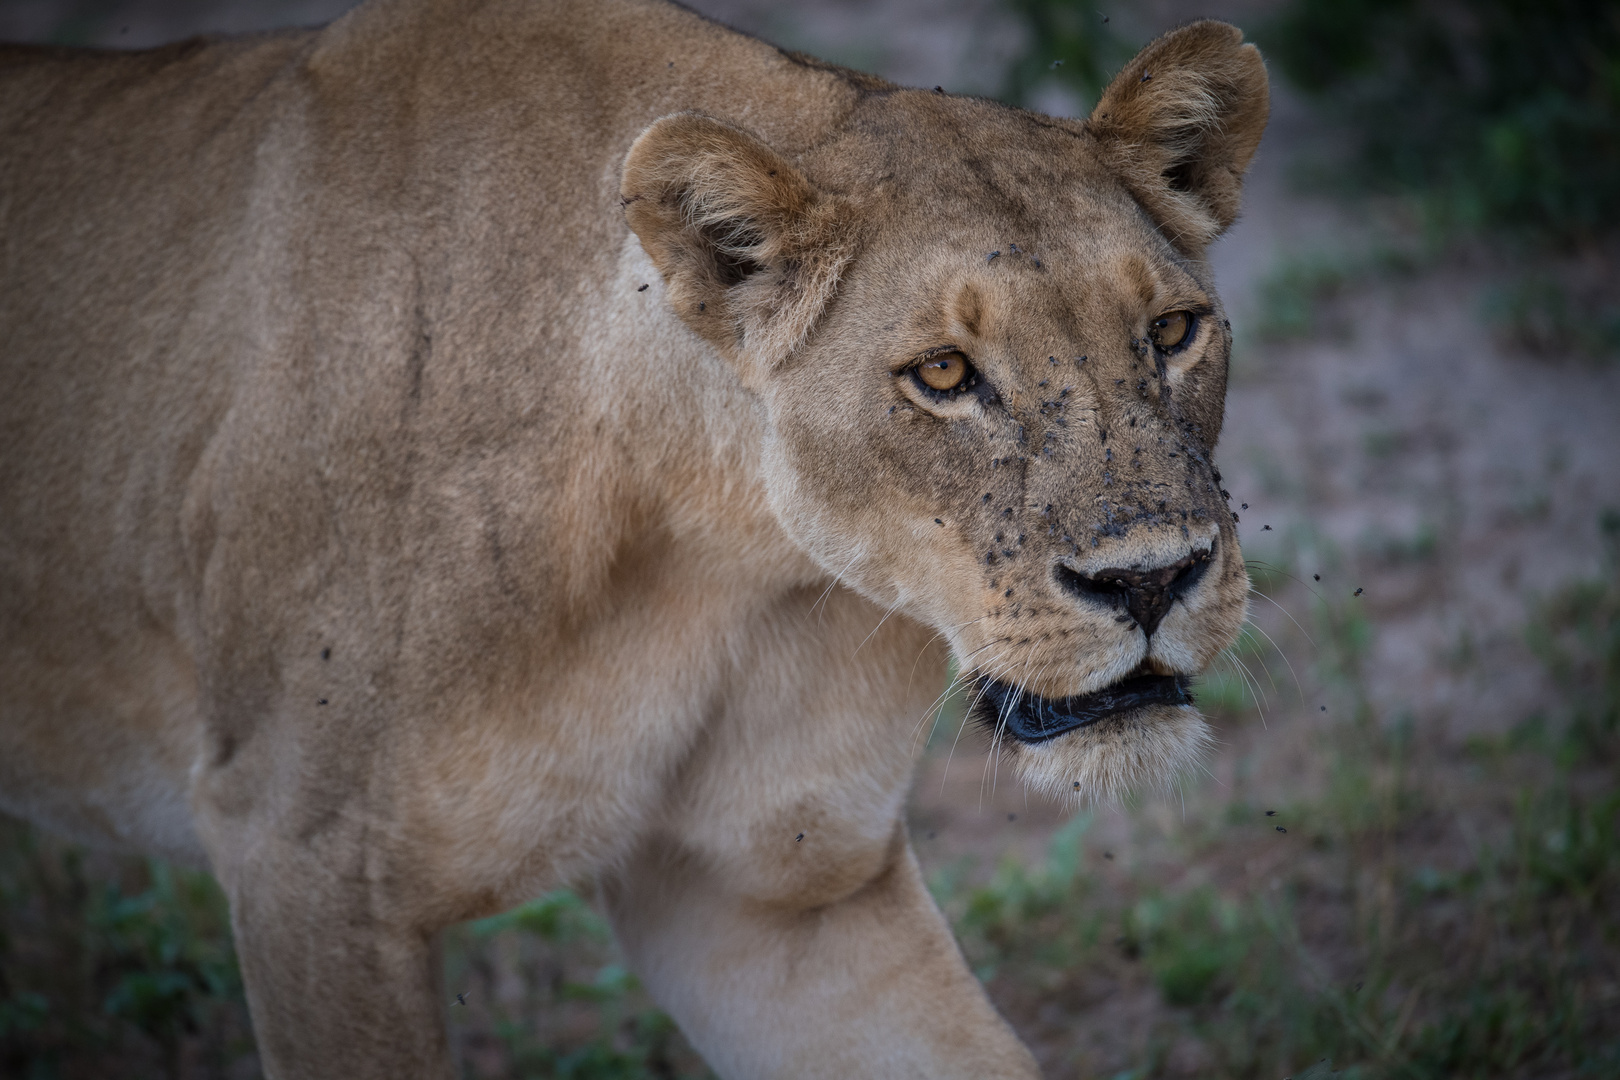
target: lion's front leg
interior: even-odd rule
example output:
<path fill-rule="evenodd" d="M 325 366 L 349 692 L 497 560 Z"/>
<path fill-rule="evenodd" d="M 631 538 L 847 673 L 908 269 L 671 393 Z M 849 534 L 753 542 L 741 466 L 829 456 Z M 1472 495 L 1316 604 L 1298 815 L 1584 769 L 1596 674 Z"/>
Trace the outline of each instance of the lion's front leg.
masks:
<path fill-rule="evenodd" d="M 990 1004 L 966 964 L 924 885 L 911 848 L 898 832 L 884 865 L 869 881 L 847 897 L 822 907 L 760 902 L 737 892 L 721 877 L 682 857 L 643 859 L 608 892 L 618 937 L 644 981 L 714 1068 L 729 1080 L 752 1078 L 1031 1078 L 1040 1075 L 1034 1061 Z"/>
<path fill-rule="evenodd" d="M 438 951 L 430 937 L 409 927 L 392 924 L 373 902 L 373 883 L 351 879 L 336 879 L 307 856 L 273 843 L 219 872 L 231 900 L 233 928 L 265 1075 L 276 1080 L 435 1077 L 452 1075 L 441 996 L 438 992 Z"/>
<path fill-rule="evenodd" d="M 394 865 L 376 830 L 356 818 L 335 817 L 319 823 L 256 815 L 225 820 L 213 816 L 205 827 L 216 873 L 230 900 L 233 929 L 263 1068 L 272 1080 L 433 1078 L 452 1076 L 437 941 L 412 906 L 413 882 Z"/>
<path fill-rule="evenodd" d="M 861 598 L 839 590 L 809 617 L 815 594 L 793 596 L 745 636 L 750 652 L 738 657 L 737 681 L 659 822 L 605 890 L 616 931 L 636 970 L 722 1077 L 733 1078 L 1037 1077 L 1033 1059 L 990 1005 L 927 890 L 904 833 L 903 812 L 917 730 L 944 678 L 943 654 L 917 624 L 890 617 Z"/>

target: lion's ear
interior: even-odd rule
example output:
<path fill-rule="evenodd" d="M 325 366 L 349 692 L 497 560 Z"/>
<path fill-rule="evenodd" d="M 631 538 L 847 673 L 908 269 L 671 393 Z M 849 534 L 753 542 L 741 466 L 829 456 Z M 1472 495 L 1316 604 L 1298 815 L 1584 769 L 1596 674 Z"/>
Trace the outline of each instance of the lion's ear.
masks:
<path fill-rule="evenodd" d="M 1112 81 L 1086 124 L 1105 160 L 1177 248 L 1196 256 L 1234 221 L 1239 211 L 1242 178 L 1258 145 L 1270 111 L 1266 70 L 1256 47 L 1243 44 L 1241 30 L 1222 22 L 1199 21 L 1167 33 L 1146 46 Z"/>
<path fill-rule="evenodd" d="M 621 192 L 628 224 L 666 281 L 669 301 L 681 318 L 727 356 L 749 368 L 769 367 L 787 357 L 803 340 L 827 302 L 852 251 L 851 217 L 839 201 L 819 193 L 801 171 L 759 140 L 722 122 L 696 114 L 679 114 L 656 121 L 632 145 L 623 170 Z"/>

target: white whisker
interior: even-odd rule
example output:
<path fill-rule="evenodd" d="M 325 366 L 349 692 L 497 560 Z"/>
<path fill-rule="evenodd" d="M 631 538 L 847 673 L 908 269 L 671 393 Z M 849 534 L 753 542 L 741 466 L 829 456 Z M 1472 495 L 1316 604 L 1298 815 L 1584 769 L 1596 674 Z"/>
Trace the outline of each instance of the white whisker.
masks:
<path fill-rule="evenodd" d="M 851 660 L 878 631 L 904 600 L 904 596 L 899 596 L 895 601 L 884 613 L 880 620 L 851 654 Z"/>
<path fill-rule="evenodd" d="M 1259 629 L 1253 622 L 1245 622 L 1240 631 L 1240 641 L 1244 635 L 1249 635 L 1248 639 L 1250 643 L 1255 643 L 1251 632 Z M 1280 692 L 1269 670 L 1269 665 L 1264 664 L 1264 658 L 1257 655 L 1256 660 L 1260 663 L 1268 678 L 1268 682 L 1274 692 Z"/>
<path fill-rule="evenodd" d="M 1284 661 L 1290 672 L 1291 676 L 1296 684 L 1296 689 L 1300 695 L 1301 703 L 1305 702 L 1302 686 L 1286 654 L 1269 634 L 1251 620 L 1248 624 L 1265 637 L 1272 647 Z"/>
<path fill-rule="evenodd" d="M 1311 645 L 1313 649 L 1317 648 L 1314 642 L 1310 635 L 1296 619 L 1281 604 L 1271 597 L 1255 588 L 1252 583 L 1249 588 L 1249 592 L 1266 600 L 1281 611 L 1297 628 Z M 1317 599 L 1322 599 L 1319 595 Z M 1295 578 L 1296 581 L 1300 579 Z"/>
<path fill-rule="evenodd" d="M 954 754 L 962 733 L 988 687 L 988 680 L 980 683 L 979 692 L 972 702 L 964 709 L 962 722 L 954 739 L 944 768 L 942 772 L 941 791 L 943 791 L 949 768 L 954 758 Z M 999 641 L 1007 641 L 1011 638 L 1004 638 Z"/>
<path fill-rule="evenodd" d="M 1264 711 L 1263 696 L 1258 683 L 1247 666 L 1232 650 L 1227 650 L 1223 655 L 1239 669 L 1247 680 L 1256 709 L 1262 720 L 1263 727 L 1269 728 Z"/>
<path fill-rule="evenodd" d="M 858 548 L 843 569 L 833 577 L 824 591 L 812 605 L 807 614 L 814 614 L 818 606 L 822 605 L 836 585 L 840 583 L 842 577 L 859 559 L 862 554 Z M 820 625 L 819 616 L 817 625 Z"/>

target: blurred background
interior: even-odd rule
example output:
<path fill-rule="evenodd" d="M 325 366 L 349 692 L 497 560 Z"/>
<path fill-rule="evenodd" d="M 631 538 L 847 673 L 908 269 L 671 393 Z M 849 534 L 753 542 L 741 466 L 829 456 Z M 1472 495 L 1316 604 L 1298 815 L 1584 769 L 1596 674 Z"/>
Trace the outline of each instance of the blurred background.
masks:
<path fill-rule="evenodd" d="M 1246 189 L 1244 215 L 1211 255 L 1238 336 L 1220 462 L 1239 511 L 1254 592 L 1249 630 L 1196 691 L 1220 738 L 1207 770 L 1170 791 L 1073 816 L 1024 796 L 951 702 L 919 745 L 911 836 L 973 968 L 1052 1077 L 1620 1077 L 1620 1060 L 1620 386 L 1620 5 L 1593 0 L 959 0 L 695 0 L 696 9 L 747 32 L 905 83 L 989 96 L 1054 114 L 1085 115 L 1112 71 L 1156 34 L 1196 16 L 1227 18 L 1263 48 L 1273 77 L 1274 115 Z M 259 1076 L 221 896 L 209 878 L 148 861 L 87 852 L 0 818 L 0 1074 L 11 1078 Z M 625 969 L 588 893 L 559 892 L 447 935 L 446 986 L 468 1000 L 449 1014 L 466 1077 L 700 1078 L 705 1067 Z M 0 39 L 137 49 L 187 36 L 326 22 L 350 6 L 340 0 L 0 0 Z"/>

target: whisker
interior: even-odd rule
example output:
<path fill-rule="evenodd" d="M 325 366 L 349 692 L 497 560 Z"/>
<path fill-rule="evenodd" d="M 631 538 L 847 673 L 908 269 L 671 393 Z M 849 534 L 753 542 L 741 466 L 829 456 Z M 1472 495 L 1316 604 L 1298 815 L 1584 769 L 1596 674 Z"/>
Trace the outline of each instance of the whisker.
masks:
<path fill-rule="evenodd" d="M 914 678 L 916 667 L 929 645 L 950 633 L 964 629 L 990 617 L 987 613 L 976 618 L 938 630 L 927 639 L 914 660 L 910 675 Z M 910 684 L 908 680 L 908 693 Z"/>
<path fill-rule="evenodd" d="M 1258 649 L 1251 632 L 1259 629 L 1251 622 L 1245 622 L 1240 629 L 1239 640 L 1241 641 L 1245 635 L 1249 635 L 1248 641 Z M 1280 692 L 1269 670 L 1269 666 L 1265 664 L 1263 658 L 1256 656 L 1268 677 L 1268 681 L 1274 692 Z"/>
<path fill-rule="evenodd" d="M 934 716 L 934 726 L 930 728 L 929 739 L 931 740 L 939 719 L 949 698 L 957 689 L 971 678 L 971 671 L 961 670 L 948 682 L 945 690 L 933 700 L 914 723 L 912 739 L 912 752 L 916 753 L 916 739 L 924 722 L 932 712 Z"/>
<path fill-rule="evenodd" d="M 900 605 L 904 599 L 904 595 L 897 597 L 895 603 L 888 608 L 875 626 L 851 654 L 851 660 L 881 627 Z"/>
<path fill-rule="evenodd" d="M 980 653 L 992 646 L 1012 640 L 1008 637 L 1003 637 L 986 642 L 974 650 L 959 661 L 958 673 L 947 686 L 946 690 L 939 695 L 924 712 L 923 717 L 952 692 L 954 688 L 974 676 L 970 661 Z"/>
<path fill-rule="evenodd" d="M 1286 654 L 1263 628 L 1251 621 L 1247 625 L 1259 632 L 1270 643 L 1272 647 L 1283 660 L 1296 684 L 1296 689 L 1300 695 L 1301 703 L 1305 702 L 1302 685 Z"/>
<path fill-rule="evenodd" d="M 916 669 L 922 657 L 931 644 L 945 635 L 945 631 L 935 631 L 925 642 L 914 659 L 913 666 L 908 675 L 907 696 L 915 679 Z"/>
<path fill-rule="evenodd" d="M 1036 672 L 1033 680 L 1026 679 L 1021 682 L 1016 695 L 1014 707 L 1019 703 L 1033 681 L 1039 681 L 1046 671 L 1056 661 L 1049 661 Z M 998 787 L 999 771 L 999 754 L 996 769 L 992 776 L 992 783 L 991 792 L 993 797 Z M 1008 716 L 1010 717 L 1011 709 L 1008 709 Z"/>
<path fill-rule="evenodd" d="M 978 696 L 964 709 L 963 718 L 953 742 L 944 768 L 942 772 L 941 791 L 943 791 L 949 768 L 954 758 L 954 753 L 963 732 L 974 711 L 988 688 L 988 681 L 980 684 Z M 1003 637 L 1002 641 L 1012 640 Z"/>
<path fill-rule="evenodd" d="M 1216 659 L 1224 662 L 1229 672 L 1240 680 L 1240 684 L 1244 690 L 1250 697 L 1252 705 L 1257 709 L 1259 708 L 1259 699 L 1245 672 L 1239 667 L 1231 653 L 1231 649 L 1227 648 L 1221 652 Z"/>
<path fill-rule="evenodd" d="M 1248 667 L 1235 653 L 1228 651 L 1226 655 L 1232 662 L 1238 666 L 1247 677 L 1250 683 L 1255 702 L 1255 707 L 1262 720 L 1263 727 L 1269 729 L 1264 710 L 1263 695 L 1256 680 Z"/>
<path fill-rule="evenodd" d="M 1297 628 L 1311 645 L 1313 649 L 1317 648 L 1309 633 L 1298 622 L 1278 601 L 1254 588 L 1251 583 L 1250 593 L 1268 601 L 1280 610 Z"/>
<path fill-rule="evenodd" d="M 1314 596 L 1319 600 L 1326 603 L 1325 599 L 1318 590 L 1314 582 L 1309 582 L 1270 563 L 1263 560 L 1249 560 L 1245 559 L 1245 566 L 1253 566 L 1263 568 L 1280 577 L 1285 577 L 1302 585 Z"/>
<path fill-rule="evenodd" d="M 1027 671 L 1035 655 L 1031 652 L 1026 655 L 1022 673 L 1012 695 L 1007 698 L 997 724 L 996 733 L 992 741 L 992 750 L 991 757 L 986 764 L 986 771 L 991 776 L 991 793 L 993 797 L 998 785 L 1001 735 L 1008 725 L 1011 713 L 1021 703 L 1028 684 Z M 980 806 L 982 811 L 983 795 L 983 778 L 981 778 Z"/>
<path fill-rule="evenodd" d="M 1239 678 L 1243 687 L 1250 697 L 1252 706 L 1258 710 L 1261 706 L 1260 697 L 1257 685 L 1253 681 L 1252 676 L 1229 649 L 1222 652 L 1221 657 L 1227 664 L 1230 671 Z"/>
<path fill-rule="evenodd" d="M 979 799 L 979 810 L 982 814 L 985 792 L 985 780 L 991 773 L 993 762 L 996 766 L 998 772 L 1001 739 L 1006 728 L 1009 709 L 1006 705 L 998 715 L 996 723 L 992 730 L 991 742 L 984 769 L 981 775 L 981 785 Z"/>
<path fill-rule="evenodd" d="M 995 638 L 995 640 L 986 641 L 960 660 L 957 669 L 956 676 L 937 697 L 928 703 L 928 708 L 924 709 L 912 727 L 912 747 L 915 751 L 915 739 L 923 721 L 928 718 L 928 712 L 932 712 L 937 706 L 943 706 L 944 700 L 950 696 L 953 689 L 971 675 L 969 661 L 976 656 L 992 646 L 1011 640 L 1011 638 Z M 916 661 L 912 661 L 912 675 L 917 671 L 917 663 L 922 657 L 922 653 L 918 653 Z M 979 620 L 971 619 L 966 623 L 961 625 L 971 625 Z M 933 639 L 939 636 L 937 632 L 932 638 L 928 638 L 928 643 L 932 643 Z M 980 619 L 988 619 L 988 615 L 980 615 Z M 928 649 L 928 644 L 923 644 L 923 649 Z M 938 722 L 937 715 L 934 722 Z"/>
<path fill-rule="evenodd" d="M 987 612 L 976 617 L 957 624 L 954 624 L 946 628 L 946 632 L 960 630 L 972 625 L 990 618 L 991 614 Z"/>
<path fill-rule="evenodd" d="M 840 583 L 842 577 L 861 557 L 861 552 L 858 548 L 843 569 L 831 579 L 827 587 L 808 611 L 806 615 L 815 613 L 817 606 L 822 605 L 836 585 Z M 818 616 L 818 626 L 820 624 Z"/>

